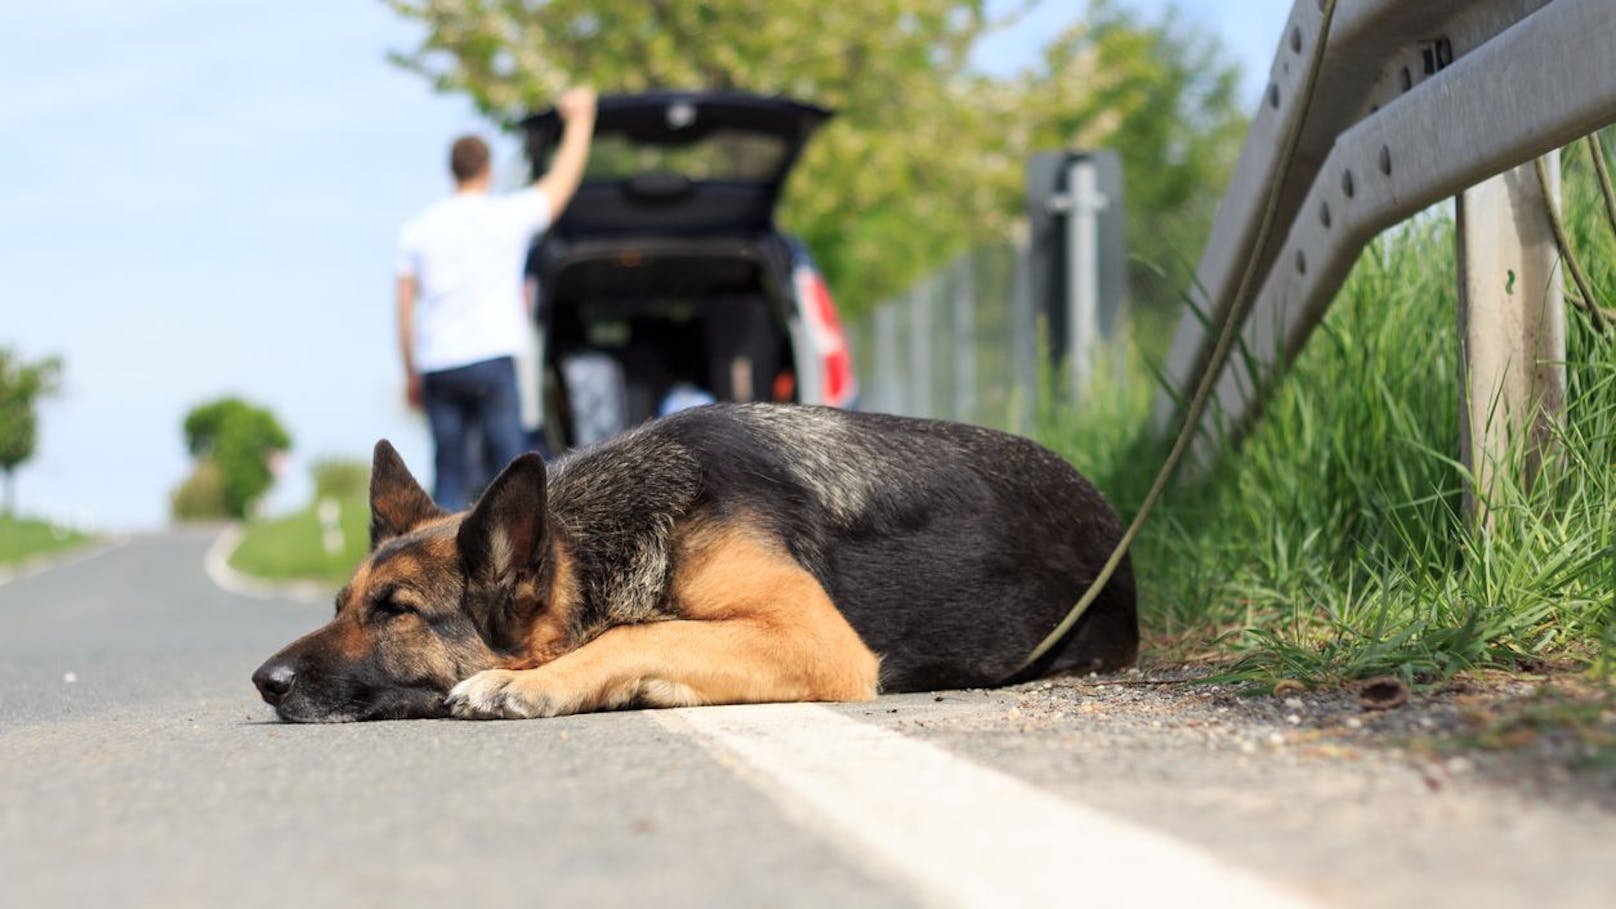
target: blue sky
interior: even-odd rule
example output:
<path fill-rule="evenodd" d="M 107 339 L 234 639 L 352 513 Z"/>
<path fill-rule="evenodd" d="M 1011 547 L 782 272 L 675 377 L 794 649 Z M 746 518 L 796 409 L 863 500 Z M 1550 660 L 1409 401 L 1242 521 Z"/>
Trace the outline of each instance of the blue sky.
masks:
<path fill-rule="evenodd" d="M 377 437 L 388 436 L 418 471 L 429 467 L 427 430 L 401 404 L 390 299 L 394 239 L 399 223 L 447 189 L 442 160 L 446 142 L 460 132 L 489 129 L 467 104 L 386 63 L 385 52 L 412 46 L 419 33 L 376 0 L 258 4 L 210 0 L 53 0 L 12 19 L 0 40 L 0 342 L 31 356 L 60 353 L 68 361 L 64 394 L 43 406 L 41 450 L 18 476 L 22 511 L 107 528 L 150 527 L 166 519 L 167 493 L 189 470 L 178 427 L 186 409 L 209 396 L 235 392 L 272 407 L 296 437 L 293 456 L 268 505 L 282 509 L 307 499 L 307 463 L 323 455 L 364 456 Z M 1290 3 L 1279 0 L 1180 3 L 1183 14 L 1217 32 L 1248 71 L 1247 96 L 1254 99 Z M 1057 0 L 1038 5 L 1015 29 L 985 41 L 977 60 L 991 71 L 1013 70 L 1072 17 L 1079 4 Z M 1127 4 L 1155 16 L 1166 0 L 1138 0 Z M 516 165 L 504 143 L 495 162 L 507 173 Z"/>

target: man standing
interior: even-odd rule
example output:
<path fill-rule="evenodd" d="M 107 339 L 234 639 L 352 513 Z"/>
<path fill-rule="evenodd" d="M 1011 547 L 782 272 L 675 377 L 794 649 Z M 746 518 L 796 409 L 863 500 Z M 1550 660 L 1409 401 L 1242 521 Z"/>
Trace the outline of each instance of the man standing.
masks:
<path fill-rule="evenodd" d="M 580 182 L 589 152 L 595 116 L 595 95 L 590 89 L 574 89 L 560 96 L 555 107 L 566 125 L 550 170 L 531 187 L 502 197 L 490 194 L 491 172 L 489 147 L 477 136 L 460 137 L 451 147 L 450 164 L 457 191 L 407 223 L 401 233 L 397 281 L 398 327 L 409 405 L 426 410 L 435 445 L 435 498 L 441 507 L 455 511 L 468 505 L 474 479 L 468 456 L 469 435 L 475 431 L 489 469 L 498 471 L 524 450 L 514 358 L 522 351 L 528 331 L 523 269 L 530 244 L 568 204 Z"/>

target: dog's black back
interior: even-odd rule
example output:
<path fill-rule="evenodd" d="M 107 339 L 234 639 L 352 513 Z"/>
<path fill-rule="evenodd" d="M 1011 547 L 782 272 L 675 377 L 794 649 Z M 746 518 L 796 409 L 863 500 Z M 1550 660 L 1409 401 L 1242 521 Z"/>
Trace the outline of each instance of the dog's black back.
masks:
<path fill-rule="evenodd" d="M 645 620 L 673 607 L 665 598 L 675 571 L 673 543 L 683 524 L 740 521 L 759 524 L 782 542 L 823 587 L 866 644 L 882 657 L 882 690 L 902 691 L 1002 684 L 1083 593 L 1120 537 L 1119 517 L 1098 491 L 1057 455 L 1023 438 L 968 425 L 812 407 L 719 404 L 683 412 L 562 460 L 551 473 L 551 522 L 575 530 L 574 546 L 584 599 L 579 634 L 608 623 Z M 1133 578 L 1126 562 L 1070 636 L 1023 676 L 1116 668 L 1134 661 L 1138 638 Z"/>

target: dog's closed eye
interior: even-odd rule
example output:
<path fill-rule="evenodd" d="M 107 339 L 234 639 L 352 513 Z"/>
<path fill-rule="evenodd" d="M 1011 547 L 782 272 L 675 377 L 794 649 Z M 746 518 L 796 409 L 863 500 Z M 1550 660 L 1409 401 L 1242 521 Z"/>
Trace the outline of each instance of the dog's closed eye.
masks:
<path fill-rule="evenodd" d="M 409 592 L 398 588 L 384 588 L 371 595 L 366 601 L 371 613 L 379 617 L 389 618 L 407 614 L 420 612 L 420 605 Z"/>

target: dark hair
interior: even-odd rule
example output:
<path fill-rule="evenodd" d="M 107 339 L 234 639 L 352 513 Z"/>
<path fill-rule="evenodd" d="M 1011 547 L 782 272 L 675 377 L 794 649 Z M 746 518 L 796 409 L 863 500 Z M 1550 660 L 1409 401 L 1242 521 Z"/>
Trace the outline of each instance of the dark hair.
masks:
<path fill-rule="evenodd" d="M 483 173 L 489 165 L 490 153 L 489 147 L 481 138 L 474 135 L 467 135 L 456 139 L 451 147 L 450 156 L 450 170 L 457 182 L 464 182 L 472 179 Z"/>

